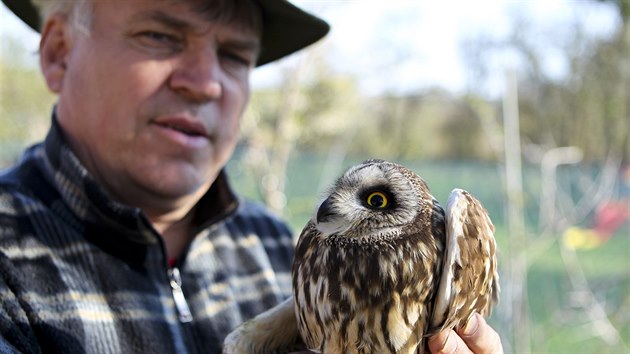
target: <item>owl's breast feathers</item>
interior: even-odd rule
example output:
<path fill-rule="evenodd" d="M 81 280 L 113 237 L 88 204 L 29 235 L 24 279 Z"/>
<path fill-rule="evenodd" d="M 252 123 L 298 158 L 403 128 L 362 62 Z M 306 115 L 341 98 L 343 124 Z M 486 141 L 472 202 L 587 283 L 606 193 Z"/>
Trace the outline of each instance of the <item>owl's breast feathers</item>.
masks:
<path fill-rule="evenodd" d="M 432 301 L 440 275 L 444 245 L 444 211 L 434 200 L 432 209 L 418 215 L 420 219 L 400 228 L 400 232 L 379 234 L 358 238 L 339 235 L 322 235 L 312 222 L 304 229 L 297 246 L 293 269 L 293 281 L 298 323 L 309 347 L 327 352 L 413 352 L 420 341 L 428 323 Z"/>

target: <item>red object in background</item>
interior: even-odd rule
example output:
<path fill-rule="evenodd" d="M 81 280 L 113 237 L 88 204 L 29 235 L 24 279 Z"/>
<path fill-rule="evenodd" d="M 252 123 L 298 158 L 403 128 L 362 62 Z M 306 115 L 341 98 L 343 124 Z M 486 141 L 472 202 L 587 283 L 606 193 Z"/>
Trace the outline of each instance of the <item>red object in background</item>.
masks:
<path fill-rule="evenodd" d="M 610 238 L 625 222 L 630 216 L 630 200 L 626 200 L 622 201 L 608 201 L 601 204 L 596 210 L 593 222 L 593 228 L 601 238 L 606 239 Z"/>

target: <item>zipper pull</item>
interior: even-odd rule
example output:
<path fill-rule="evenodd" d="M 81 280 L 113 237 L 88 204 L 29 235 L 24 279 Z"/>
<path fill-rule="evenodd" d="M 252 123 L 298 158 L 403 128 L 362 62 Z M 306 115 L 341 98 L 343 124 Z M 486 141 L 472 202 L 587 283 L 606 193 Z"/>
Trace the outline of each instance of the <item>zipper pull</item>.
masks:
<path fill-rule="evenodd" d="M 170 269 L 169 268 L 168 272 L 170 280 L 170 284 L 172 291 L 174 301 L 179 315 L 179 319 L 181 323 L 187 323 L 193 320 L 192 314 L 189 307 L 181 287 L 182 283 L 180 273 L 178 268 L 174 267 Z"/>

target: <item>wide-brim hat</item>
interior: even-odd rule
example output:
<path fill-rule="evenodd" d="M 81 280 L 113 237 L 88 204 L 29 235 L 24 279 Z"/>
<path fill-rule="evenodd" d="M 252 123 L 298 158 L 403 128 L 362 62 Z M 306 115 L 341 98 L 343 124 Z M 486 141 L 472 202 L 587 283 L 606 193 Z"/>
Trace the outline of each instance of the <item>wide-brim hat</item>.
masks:
<path fill-rule="evenodd" d="M 259 66 L 274 61 L 297 51 L 317 41 L 326 35 L 329 30 L 329 25 L 323 20 L 304 11 L 285 0 L 256 0 L 262 9 L 263 23 L 263 32 L 261 40 L 261 52 L 256 65 Z M 7 7 L 23 21 L 39 33 L 41 22 L 38 12 L 30 0 L 1 0 Z"/>

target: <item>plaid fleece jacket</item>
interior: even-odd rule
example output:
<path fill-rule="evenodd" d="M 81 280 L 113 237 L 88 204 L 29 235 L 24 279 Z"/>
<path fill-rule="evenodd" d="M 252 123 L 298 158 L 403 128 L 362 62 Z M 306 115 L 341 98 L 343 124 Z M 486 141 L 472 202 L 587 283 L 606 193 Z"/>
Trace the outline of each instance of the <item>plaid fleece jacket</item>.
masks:
<path fill-rule="evenodd" d="M 290 264 L 293 254 L 292 235 L 285 225 L 256 205 L 236 199 L 228 187 L 225 175 L 221 174 L 211 189 L 198 204 L 195 237 L 184 255 L 173 267 L 169 267 L 161 239 L 140 210 L 116 203 L 94 181 L 69 149 L 55 119 L 45 142 L 29 149 L 17 166 L 0 174 L 0 352 L 49 353 L 219 353 L 224 336 L 241 322 L 279 303 L 291 294 Z"/>

